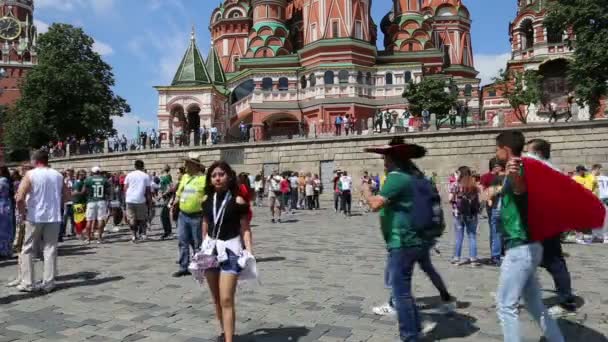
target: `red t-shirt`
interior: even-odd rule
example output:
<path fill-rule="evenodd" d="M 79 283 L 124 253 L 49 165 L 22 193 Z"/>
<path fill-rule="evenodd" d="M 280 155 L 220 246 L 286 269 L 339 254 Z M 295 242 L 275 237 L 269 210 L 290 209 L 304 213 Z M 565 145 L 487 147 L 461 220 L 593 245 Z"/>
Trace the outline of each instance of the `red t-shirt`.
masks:
<path fill-rule="evenodd" d="M 290 184 L 288 180 L 287 179 L 283 179 L 280 183 L 280 191 L 284 194 L 285 194 L 290 192 Z"/>

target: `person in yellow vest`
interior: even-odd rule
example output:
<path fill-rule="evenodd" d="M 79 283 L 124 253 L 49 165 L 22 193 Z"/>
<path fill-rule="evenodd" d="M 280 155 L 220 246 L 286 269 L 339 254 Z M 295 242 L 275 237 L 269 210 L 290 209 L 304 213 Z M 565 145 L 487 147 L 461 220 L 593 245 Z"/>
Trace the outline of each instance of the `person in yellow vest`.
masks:
<path fill-rule="evenodd" d="M 205 185 L 206 183 L 205 168 L 198 159 L 192 158 L 184 159 L 186 172 L 181 179 L 177 189 L 174 207 L 177 206 L 174 210 L 179 210 L 177 229 L 179 252 L 179 270 L 172 275 L 175 277 L 180 277 L 190 275 L 188 268 L 190 261 L 190 247 L 194 253 L 199 249 L 202 242 L 202 205 L 205 195 Z"/>

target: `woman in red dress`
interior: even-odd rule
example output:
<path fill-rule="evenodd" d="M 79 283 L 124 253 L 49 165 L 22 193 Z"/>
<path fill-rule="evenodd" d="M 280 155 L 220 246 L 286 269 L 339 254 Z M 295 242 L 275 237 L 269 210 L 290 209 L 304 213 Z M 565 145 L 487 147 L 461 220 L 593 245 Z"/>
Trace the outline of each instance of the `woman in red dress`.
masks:
<path fill-rule="evenodd" d="M 253 192 L 252 191 L 249 179 L 248 174 L 244 173 L 240 173 L 238 177 L 239 190 L 239 194 L 247 203 L 249 208 L 248 211 L 248 219 L 251 223 L 253 214 L 251 207 L 251 201 Z"/>

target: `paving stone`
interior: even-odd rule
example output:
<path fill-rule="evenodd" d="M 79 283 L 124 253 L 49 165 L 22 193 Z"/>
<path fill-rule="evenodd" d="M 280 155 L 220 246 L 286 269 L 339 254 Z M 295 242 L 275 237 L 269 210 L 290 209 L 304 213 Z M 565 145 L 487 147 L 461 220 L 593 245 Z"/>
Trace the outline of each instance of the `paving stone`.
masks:
<path fill-rule="evenodd" d="M 237 292 L 237 333 L 244 338 L 236 342 L 296 342 L 341 341 L 390 342 L 398 340 L 396 319 L 372 315 L 371 308 L 386 301 L 389 292 L 382 286 L 386 253 L 378 227 L 378 216 L 373 214 L 344 219 L 328 210 L 299 212 L 285 219 L 298 222 L 270 225 L 267 208 L 260 208 L 254 214 L 254 239 L 262 285 L 250 290 L 240 288 Z M 218 326 L 208 288 L 199 286 L 191 277 L 173 278 L 177 245 L 175 240 L 159 241 L 161 230 L 156 220 L 149 235 L 153 241 L 134 245 L 125 240 L 129 230 L 123 226 L 122 235 L 107 233 L 108 244 L 87 248 L 93 257 L 82 263 L 82 255 L 61 254 L 57 291 L 45 296 L 21 297 L 12 289 L 0 287 L 0 341 L 27 338 L 50 341 L 64 335 L 63 341 L 111 341 L 134 340 L 167 342 L 194 341 L 214 341 Z M 459 301 L 459 308 L 452 317 L 447 318 L 435 315 L 439 302 L 436 290 L 420 270 L 415 271 L 413 281 L 414 294 L 425 317 L 440 322 L 432 340 L 487 342 L 502 339 L 491 293 L 496 291 L 499 271 L 486 265 L 479 268 L 455 267 L 448 263 L 453 250 L 454 233 L 449 229 L 438 245 L 442 255 L 433 254 L 433 262 L 453 294 Z M 604 313 L 608 291 L 605 285 L 608 264 L 595 261 L 608 259 L 608 248 L 602 245 L 586 246 L 567 244 L 563 249 L 569 254 L 568 265 L 574 280 L 575 292 L 584 299 L 580 315 L 560 323 L 567 340 L 603 341 L 608 330 L 608 316 Z M 541 333 L 524 310 L 520 320 L 528 341 L 537 341 Z M 483 257 L 489 254 L 487 221 L 482 219 L 478 236 L 478 253 Z M 540 270 L 539 277 L 545 289 L 553 290 L 553 282 L 546 272 Z M 15 274 L 15 266 L 0 267 L 0 279 L 8 279 Z M 59 248 L 73 250 L 82 246 L 76 241 L 68 241 Z M 545 291 L 544 298 L 555 297 L 553 292 Z M 38 261 L 36 273 L 41 275 Z"/>

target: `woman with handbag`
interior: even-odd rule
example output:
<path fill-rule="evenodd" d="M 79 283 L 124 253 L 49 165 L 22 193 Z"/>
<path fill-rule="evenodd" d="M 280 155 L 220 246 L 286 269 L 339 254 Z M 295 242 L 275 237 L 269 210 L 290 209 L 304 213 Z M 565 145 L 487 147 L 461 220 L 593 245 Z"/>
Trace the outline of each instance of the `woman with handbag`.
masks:
<path fill-rule="evenodd" d="M 253 258 L 252 241 L 252 235 L 248 217 L 249 205 L 239 192 L 239 187 L 236 174 L 227 163 L 220 161 L 213 164 L 208 170 L 205 191 L 206 199 L 203 205 L 203 221 L 202 225 L 204 240 L 201 252 L 211 256 L 215 256 L 217 260 L 213 267 L 207 268 L 204 273 L 215 304 L 217 318 L 221 326 L 221 333 L 217 341 L 233 342 L 235 327 L 235 295 L 237 282 L 242 269 L 239 259 Z"/>

